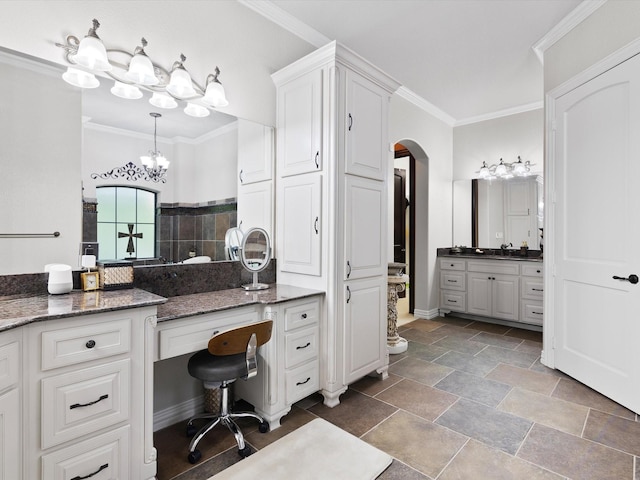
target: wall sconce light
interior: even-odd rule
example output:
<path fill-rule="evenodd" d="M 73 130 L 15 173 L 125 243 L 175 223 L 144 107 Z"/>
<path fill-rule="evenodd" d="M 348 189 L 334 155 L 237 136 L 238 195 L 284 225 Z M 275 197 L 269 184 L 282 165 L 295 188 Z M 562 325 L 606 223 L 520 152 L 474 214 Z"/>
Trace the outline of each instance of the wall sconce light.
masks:
<path fill-rule="evenodd" d="M 530 163 L 530 161 L 523 162 L 519 155 L 517 162 L 510 163 L 506 162 L 501 158 L 498 164 L 487 165 L 487 163 L 483 161 L 482 168 L 477 172 L 480 179 L 511 178 L 515 176 L 527 176 L 530 172 L 530 167 L 534 165 Z"/>
<path fill-rule="evenodd" d="M 116 96 L 126 99 L 138 99 L 142 97 L 142 90 L 153 92 L 149 102 L 156 107 L 168 109 L 178 107 L 178 101 L 186 102 L 184 112 L 190 116 L 203 117 L 210 115 L 210 109 L 229 105 L 223 86 L 219 80 L 220 70 L 216 66 L 214 74 L 208 74 L 204 88 L 194 80 L 184 66 L 186 58 L 182 53 L 179 60 L 174 63 L 169 71 L 152 62 L 145 52 L 147 41 L 142 37 L 140 46 L 136 47 L 133 53 L 118 49 L 107 49 L 96 32 L 101 24 L 95 19 L 88 33 L 81 41 L 76 37 L 71 35 L 66 37 L 65 44 L 55 43 L 65 50 L 65 59 L 70 65 L 62 77 L 67 83 L 82 88 L 96 88 L 100 83 L 96 75 L 107 76 L 115 81 L 111 91 Z"/>

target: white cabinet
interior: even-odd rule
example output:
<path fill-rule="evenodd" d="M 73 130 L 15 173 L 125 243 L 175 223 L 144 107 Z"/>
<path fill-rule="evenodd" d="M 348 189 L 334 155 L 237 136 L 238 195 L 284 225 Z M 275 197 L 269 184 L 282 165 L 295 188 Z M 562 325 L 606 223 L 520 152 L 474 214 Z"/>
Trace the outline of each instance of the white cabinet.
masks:
<path fill-rule="evenodd" d="M 381 359 L 388 364 L 388 351 L 386 345 L 386 324 L 380 321 L 381 313 L 384 312 L 384 318 L 386 322 L 386 279 L 377 277 L 363 279 L 346 282 L 344 289 L 344 352 L 345 356 L 344 361 L 345 382 L 349 384 L 378 369 L 381 365 Z"/>
<path fill-rule="evenodd" d="M 322 176 L 318 174 L 307 174 L 290 177 L 285 177 L 279 182 L 278 201 L 279 216 L 276 252 L 279 271 L 320 276 L 322 271 L 321 260 L 321 249 L 323 222 L 322 217 Z"/>
<path fill-rule="evenodd" d="M 347 123 L 345 135 L 346 140 L 345 173 L 384 181 L 389 158 L 387 131 L 389 95 L 386 91 L 373 82 L 351 71 L 346 71 L 346 97 Z"/>
<path fill-rule="evenodd" d="M 381 182 L 354 176 L 345 176 L 344 246 L 345 250 L 344 280 L 383 275 L 387 271 L 386 253 L 383 249 L 382 243 L 386 234 L 383 230 L 385 224 L 382 212 L 386 211 L 386 202 L 384 184 Z"/>
<path fill-rule="evenodd" d="M 237 213 L 237 226 L 245 232 L 252 228 L 263 228 L 273 240 L 274 210 L 274 202 L 273 181 L 269 180 L 245 185 L 239 185 L 238 190 Z"/>
<path fill-rule="evenodd" d="M 273 176 L 274 137 L 273 128 L 243 119 L 238 119 L 238 179 L 241 185 L 246 185 L 257 182 L 272 180 Z"/>
<path fill-rule="evenodd" d="M 284 83 L 278 85 L 277 97 L 278 137 L 278 175 L 285 176 L 318 171 L 322 169 L 323 89 L 323 78 L 326 72 L 322 69 L 314 69 Z"/>
<path fill-rule="evenodd" d="M 544 316 L 543 303 L 544 284 L 543 275 L 543 265 L 529 265 L 522 265 L 521 289 L 520 312 L 520 318 L 522 322 L 538 325 L 542 325 Z"/>
<path fill-rule="evenodd" d="M 452 259 L 440 259 L 440 306 L 451 311 L 462 312 L 466 312 L 466 263 L 464 260 Z"/>
<path fill-rule="evenodd" d="M 147 425 L 152 411 L 150 397 L 145 398 L 145 387 L 153 381 L 145 373 L 152 359 L 147 343 L 147 328 L 152 329 L 155 322 L 156 307 L 142 307 L 45 322 L 36 322 L 25 327 L 29 360 L 25 364 L 25 381 L 29 390 L 25 405 L 28 421 L 26 445 L 30 453 L 25 459 L 25 478 L 46 480 L 96 477 L 101 478 L 152 478 L 156 471 L 155 454 Z"/>
<path fill-rule="evenodd" d="M 0 476 L 0 480 L 14 480 L 22 478 L 22 420 L 20 378 L 20 362 L 21 344 L 19 331 L 8 331 L 0 334 Z"/>
<path fill-rule="evenodd" d="M 467 297 L 468 301 L 467 308 L 468 313 L 480 315 L 507 320 L 518 320 L 519 290 L 519 277 L 513 276 L 488 273 L 468 273 L 467 278 L 468 288 Z"/>
<path fill-rule="evenodd" d="M 272 75 L 277 88 L 277 206 L 278 232 L 276 243 L 279 281 L 325 291 L 325 308 L 320 328 L 322 343 L 320 371 L 322 393 L 328 406 L 336 405 L 349 384 L 365 375 L 376 372 L 384 377 L 388 366 L 386 343 L 386 310 L 388 162 L 393 160 L 388 148 L 388 106 L 391 93 L 399 87 L 398 83 L 351 51 L 333 42 Z M 346 302 L 350 290 L 353 300 Z"/>

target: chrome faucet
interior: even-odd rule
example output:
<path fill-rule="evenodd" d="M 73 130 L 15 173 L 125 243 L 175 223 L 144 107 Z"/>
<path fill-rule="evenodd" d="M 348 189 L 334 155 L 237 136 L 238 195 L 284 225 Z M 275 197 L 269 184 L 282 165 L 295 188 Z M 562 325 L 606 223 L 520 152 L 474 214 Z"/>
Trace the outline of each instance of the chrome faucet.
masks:
<path fill-rule="evenodd" d="M 502 255 L 506 255 L 507 250 L 509 246 L 513 247 L 512 243 L 506 244 L 507 243 L 502 243 L 500 247 Z"/>

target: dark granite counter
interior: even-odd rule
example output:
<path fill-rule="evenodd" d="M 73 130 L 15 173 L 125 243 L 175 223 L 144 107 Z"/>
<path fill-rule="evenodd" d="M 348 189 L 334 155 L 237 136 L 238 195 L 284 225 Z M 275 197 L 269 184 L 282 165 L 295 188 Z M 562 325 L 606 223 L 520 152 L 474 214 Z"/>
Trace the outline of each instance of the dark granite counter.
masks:
<path fill-rule="evenodd" d="M 159 296 L 140 289 L 126 289 L 124 290 L 84 292 L 80 291 L 73 291 L 67 294 L 57 295 L 41 294 L 37 295 L 15 296 L 0 297 L 0 331 L 18 327 L 32 322 L 56 319 L 153 305 L 160 305 L 168 300 Z"/>
<path fill-rule="evenodd" d="M 240 288 L 223 290 L 171 297 L 163 304 L 158 306 L 158 322 L 235 308 L 248 305 L 261 304 L 275 304 L 291 300 L 300 299 L 324 294 L 324 292 L 286 285 L 272 284 L 269 289 L 251 292 Z"/>
<path fill-rule="evenodd" d="M 513 261 L 521 261 L 542 263 L 543 259 L 539 250 L 530 250 L 527 252 L 527 256 L 522 256 L 519 249 L 515 249 L 507 250 L 507 253 L 503 255 L 500 249 L 479 249 L 484 253 L 475 253 L 475 249 L 469 248 L 466 249 L 465 253 L 450 253 L 449 248 L 437 248 L 437 257 L 454 258 L 475 259 L 479 260 L 502 261 L 508 260 Z"/>

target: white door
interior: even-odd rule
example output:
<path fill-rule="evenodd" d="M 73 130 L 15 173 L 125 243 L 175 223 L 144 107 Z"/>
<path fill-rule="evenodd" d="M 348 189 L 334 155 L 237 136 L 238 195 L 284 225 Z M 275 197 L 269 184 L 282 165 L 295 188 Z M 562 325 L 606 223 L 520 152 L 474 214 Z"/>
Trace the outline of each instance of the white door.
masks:
<path fill-rule="evenodd" d="M 555 127 L 555 144 L 550 161 L 553 180 L 550 191 L 555 198 L 548 235 L 552 237 L 555 276 L 551 302 L 555 339 L 555 367 L 636 412 L 640 412 L 640 349 L 637 342 L 640 337 L 640 285 L 613 277 L 629 278 L 631 274 L 640 275 L 640 102 L 640 55 L 627 61 L 558 98 L 551 106 Z"/>

